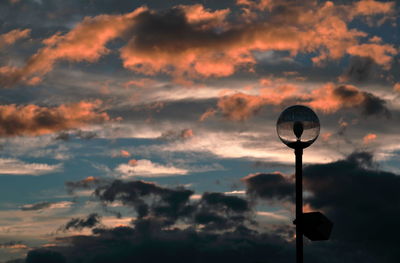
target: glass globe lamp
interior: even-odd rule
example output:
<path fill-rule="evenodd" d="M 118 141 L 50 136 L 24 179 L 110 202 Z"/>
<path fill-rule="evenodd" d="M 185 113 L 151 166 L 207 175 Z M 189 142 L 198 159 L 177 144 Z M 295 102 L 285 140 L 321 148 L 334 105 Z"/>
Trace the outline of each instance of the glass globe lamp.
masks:
<path fill-rule="evenodd" d="M 286 145 L 291 148 L 298 149 L 303 149 L 309 146 L 318 138 L 320 130 L 320 123 L 318 118 L 314 111 L 307 107 L 302 105 L 295 105 L 287 108 L 282 112 L 278 119 L 277 124 L 277 132 L 280 139 Z"/>

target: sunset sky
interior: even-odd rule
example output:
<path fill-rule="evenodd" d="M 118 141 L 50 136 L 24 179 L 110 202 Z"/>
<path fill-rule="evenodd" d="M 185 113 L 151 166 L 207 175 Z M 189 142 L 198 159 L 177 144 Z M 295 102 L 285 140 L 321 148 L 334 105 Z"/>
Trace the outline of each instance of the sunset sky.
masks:
<path fill-rule="evenodd" d="M 321 132 L 317 141 L 304 151 L 304 211 L 321 211 L 335 223 L 330 242 L 305 242 L 305 262 L 347 263 L 352 262 L 399 262 L 398 246 L 400 209 L 400 30 L 399 1 L 233 0 L 153 0 L 149 1 L 117 0 L 0 0 L 0 262 L 40 262 L 34 257 L 63 257 L 69 262 L 283 262 L 294 262 L 294 214 L 293 191 L 294 153 L 276 136 L 276 121 L 282 109 L 295 104 L 305 105 L 316 111 L 321 123 Z"/>

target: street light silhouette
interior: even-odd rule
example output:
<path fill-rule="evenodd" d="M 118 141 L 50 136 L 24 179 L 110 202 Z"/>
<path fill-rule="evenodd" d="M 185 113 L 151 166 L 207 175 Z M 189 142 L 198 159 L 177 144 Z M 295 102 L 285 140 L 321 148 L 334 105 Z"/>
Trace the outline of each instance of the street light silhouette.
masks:
<path fill-rule="evenodd" d="M 285 109 L 278 118 L 277 125 L 277 133 L 282 142 L 289 147 L 294 149 L 296 162 L 295 166 L 296 176 L 295 174 L 296 186 L 296 219 L 294 223 L 296 226 L 296 255 L 297 263 L 303 263 L 303 233 L 311 240 L 324 240 L 328 239 L 332 228 L 332 223 L 324 216 L 318 212 L 303 214 L 302 178 L 302 159 L 303 149 L 308 147 L 318 138 L 320 130 L 320 123 L 316 114 L 308 107 L 300 105 L 295 105 Z"/>

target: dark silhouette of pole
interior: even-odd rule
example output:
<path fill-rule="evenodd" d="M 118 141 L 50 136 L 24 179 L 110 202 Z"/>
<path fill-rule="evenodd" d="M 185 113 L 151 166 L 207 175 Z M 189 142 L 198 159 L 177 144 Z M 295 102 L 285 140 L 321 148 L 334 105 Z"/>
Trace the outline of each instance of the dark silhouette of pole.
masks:
<path fill-rule="evenodd" d="M 296 263 L 303 263 L 303 232 L 302 217 L 303 211 L 302 178 L 302 160 L 303 150 L 300 146 L 295 149 L 295 156 L 296 160 L 295 164 L 296 170 L 295 168 L 296 202 Z"/>
<path fill-rule="evenodd" d="M 296 216 L 294 223 L 296 226 L 296 263 L 303 263 L 303 234 L 313 240 L 323 240 L 329 237 L 331 227 L 331 223 L 320 213 L 306 213 L 308 222 L 306 220 L 303 211 L 302 171 L 302 161 L 303 149 L 309 147 L 318 137 L 320 130 L 320 124 L 317 115 L 308 107 L 300 105 L 296 105 L 286 108 L 280 115 L 277 122 L 277 132 L 281 141 L 289 147 L 295 150 L 295 164 Z M 318 229 L 316 228 L 316 224 L 318 224 Z"/>

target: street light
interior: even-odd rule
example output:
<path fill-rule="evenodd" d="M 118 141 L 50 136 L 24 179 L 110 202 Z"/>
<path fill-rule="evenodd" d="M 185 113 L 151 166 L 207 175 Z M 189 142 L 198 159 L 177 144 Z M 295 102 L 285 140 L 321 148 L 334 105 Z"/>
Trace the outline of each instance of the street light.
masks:
<path fill-rule="evenodd" d="M 294 223 L 296 224 L 296 253 L 297 263 L 303 263 L 303 235 L 304 231 L 303 216 L 303 211 L 302 207 L 303 203 L 302 190 L 302 159 L 303 149 L 310 146 L 318 137 L 320 130 L 320 123 L 318 118 L 314 111 L 305 106 L 299 105 L 295 105 L 285 109 L 278 118 L 277 125 L 277 133 L 282 142 L 295 150 L 296 164 L 296 173 L 295 177 L 296 181 L 296 219 Z"/>

